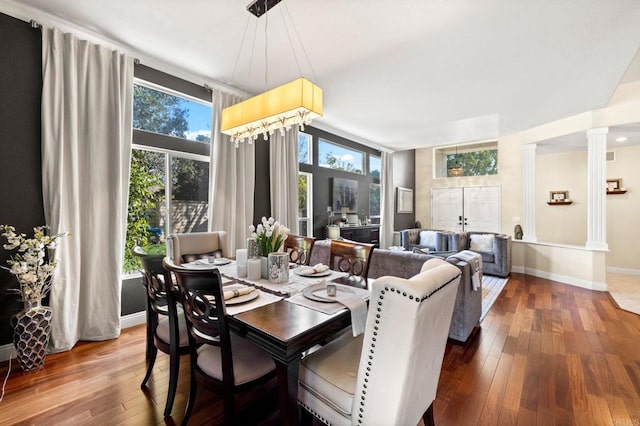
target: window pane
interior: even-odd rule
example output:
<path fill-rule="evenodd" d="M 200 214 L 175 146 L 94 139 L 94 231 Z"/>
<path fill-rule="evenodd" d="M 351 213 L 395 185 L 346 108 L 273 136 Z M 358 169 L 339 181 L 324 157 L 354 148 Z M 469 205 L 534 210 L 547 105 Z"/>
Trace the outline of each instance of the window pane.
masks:
<path fill-rule="evenodd" d="M 441 148 L 434 150 L 434 178 L 465 176 L 475 176 L 494 175 L 498 173 L 498 149 L 497 141 L 491 141 Z"/>
<path fill-rule="evenodd" d="M 313 215 L 312 208 L 312 193 L 313 189 L 312 178 L 312 174 L 305 172 L 299 172 L 299 196 L 298 229 L 297 234 L 305 236 L 312 236 L 312 221 L 311 216 Z"/>
<path fill-rule="evenodd" d="M 334 144 L 322 139 L 319 139 L 318 147 L 319 151 L 319 157 L 318 162 L 320 167 L 324 167 L 333 169 L 342 170 L 354 173 L 363 174 L 363 153 L 361 152 Z"/>
<path fill-rule="evenodd" d="M 371 183 L 369 189 L 370 193 L 369 194 L 369 206 L 370 216 L 374 217 L 380 216 L 380 185 Z"/>
<path fill-rule="evenodd" d="M 308 220 L 304 219 L 305 220 L 299 220 L 298 225 L 298 235 L 307 236 L 309 236 L 309 233 Z"/>
<path fill-rule="evenodd" d="M 128 207 L 128 215 L 124 271 L 129 272 L 140 268 L 139 261 L 131 254 L 131 250 L 138 245 L 142 247 L 149 253 L 165 253 L 164 241 L 165 237 L 163 230 L 165 219 L 165 210 L 164 206 L 165 200 L 165 154 L 143 150 L 133 149 L 132 153 L 130 179 Z"/>
<path fill-rule="evenodd" d="M 172 162 L 171 217 L 171 233 L 204 232 L 208 230 L 208 212 L 209 163 L 201 161 L 179 158 L 174 158 Z"/>
<path fill-rule="evenodd" d="M 301 218 L 308 218 L 308 193 L 309 187 L 308 182 L 308 176 L 304 174 L 299 174 L 299 211 L 298 216 Z"/>
<path fill-rule="evenodd" d="M 381 157 L 374 156 L 370 155 L 369 158 L 369 174 L 372 176 L 379 178 L 381 177 Z"/>
<path fill-rule="evenodd" d="M 299 163 L 304 164 L 312 164 L 312 136 L 305 133 L 299 132 L 298 141 L 298 153 Z"/>
<path fill-rule="evenodd" d="M 200 102 L 170 94 L 144 86 L 135 84 L 134 90 L 133 128 L 205 143 L 211 143 L 211 130 L 212 108 L 210 104 Z"/>

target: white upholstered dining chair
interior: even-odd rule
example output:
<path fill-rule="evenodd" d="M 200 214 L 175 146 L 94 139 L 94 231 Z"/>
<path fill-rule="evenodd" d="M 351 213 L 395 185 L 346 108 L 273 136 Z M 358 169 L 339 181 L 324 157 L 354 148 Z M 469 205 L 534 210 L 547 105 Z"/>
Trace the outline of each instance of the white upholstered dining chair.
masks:
<path fill-rule="evenodd" d="M 171 234 L 169 237 L 172 248 L 173 260 L 176 264 L 191 262 L 196 258 L 204 256 L 230 257 L 228 246 L 227 233 L 224 231 L 214 231 L 212 232 L 206 232 L 184 233 Z"/>
<path fill-rule="evenodd" d="M 455 300 L 460 279 L 460 270 L 444 260 L 434 259 L 425 262 L 420 273 L 409 279 L 387 276 L 377 279 L 373 284 L 365 334 L 355 338 L 348 332 L 301 360 L 299 375 L 298 400 L 308 421 L 310 413 L 325 423 L 333 425 L 416 425 L 422 417 L 426 425 L 433 424 L 433 407 Z"/>

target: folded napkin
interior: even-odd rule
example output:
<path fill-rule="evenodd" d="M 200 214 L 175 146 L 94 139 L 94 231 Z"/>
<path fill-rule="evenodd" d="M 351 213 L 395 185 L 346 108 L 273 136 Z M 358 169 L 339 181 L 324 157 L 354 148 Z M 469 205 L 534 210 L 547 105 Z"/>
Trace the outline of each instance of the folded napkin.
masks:
<path fill-rule="evenodd" d="M 360 296 L 348 294 L 350 295 L 347 295 L 342 294 L 336 297 L 336 301 L 349 309 L 351 314 L 352 332 L 353 336 L 355 337 L 361 334 L 365 331 L 368 309 L 366 301 Z"/>
<path fill-rule="evenodd" d="M 236 286 L 232 289 L 226 290 L 223 293 L 224 300 L 228 300 L 232 298 L 242 296 L 250 293 L 256 290 L 255 287 L 247 286 Z"/>
<path fill-rule="evenodd" d="M 329 267 L 330 266 L 320 263 L 314 266 L 304 266 L 300 268 L 299 273 L 306 275 L 310 275 L 323 272 L 329 269 Z"/>

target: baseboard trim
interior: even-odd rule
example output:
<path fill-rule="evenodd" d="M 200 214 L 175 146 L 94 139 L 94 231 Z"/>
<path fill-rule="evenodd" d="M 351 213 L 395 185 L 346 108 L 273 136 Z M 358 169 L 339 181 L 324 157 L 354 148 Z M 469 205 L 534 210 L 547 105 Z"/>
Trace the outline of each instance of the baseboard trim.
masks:
<path fill-rule="evenodd" d="M 580 279 L 573 277 L 530 268 L 520 266 L 512 267 L 512 272 L 520 273 L 563 283 L 595 291 L 607 291 L 607 286 L 606 282 L 596 282 Z"/>
<path fill-rule="evenodd" d="M 640 270 L 638 269 L 622 268 L 612 267 L 608 267 L 607 270 L 608 273 L 612 273 L 629 275 L 640 276 Z"/>
<path fill-rule="evenodd" d="M 146 323 L 146 311 L 142 311 L 122 316 L 120 319 L 120 323 L 121 329 L 123 329 L 142 324 Z"/>
<path fill-rule="evenodd" d="M 123 316 L 120 319 L 121 330 L 122 329 L 146 323 L 146 312 L 144 311 L 139 312 Z M 0 362 L 9 361 L 7 360 L 16 358 L 16 353 L 15 348 L 13 344 L 6 344 L 1 346 L 0 347 Z"/>
<path fill-rule="evenodd" d="M 16 358 L 16 353 L 15 348 L 13 344 L 8 344 L 0 346 L 0 362 L 8 361 L 10 359 Z"/>

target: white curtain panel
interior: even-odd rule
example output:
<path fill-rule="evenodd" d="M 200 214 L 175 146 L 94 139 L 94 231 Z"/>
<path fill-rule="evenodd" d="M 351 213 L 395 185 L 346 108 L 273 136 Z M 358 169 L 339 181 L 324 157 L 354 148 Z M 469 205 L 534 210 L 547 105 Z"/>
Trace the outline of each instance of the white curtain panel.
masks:
<path fill-rule="evenodd" d="M 43 28 L 42 148 L 44 209 L 46 221 L 52 232 L 66 231 L 72 234 L 63 240 L 55 255 L 59 262 L 50 299 L 53 312 L 50 351 L 70 350 L 78 340 L 103 340 L 117 337 L 120 333 L 121 277 L 125 236 L 132 128 L 133 60 L 121 54 L 53 29 Z"/>
<path fill-rule="evenodd" d="M 380 248 L 386 248 L 393 245 L 394 219 L 394 196 L 393 173 L 393 154 L 388 152 L 383 151 L 381 159 L 382 166 L 381 185 L 381 215 L 380 238 Z"/>
<path fill-rule="evenodd" d="M 278 130 L 269 138 L 270 168 L 270 184 L 271 216 L 289 228 L 293 234 L 297 234 L 298 210 L 298 173 L 299 169 L 298 156 L 298 126 L 286 131 L 283 137 Z"/>
<path fill-rule="evenodd" d="M 220 128 L 221 112 L 223 108 L 237 103 L 243 99 L 236 96 L 214 89 L 213 98 L 213 144 L 211 152 L 210 195 L 209 223 L 211 231 L 226 231 L 228 236 L 228 247 L 230 253 L 235 253 L 236 248 L 246 248 L 246 240 L 250 236 L 249 227 L 253 221 L 255 178 L 255 145 L 247 143 L 240 143 L 238 148 L 230 141 L 230 137 L 221 133 Z"/>

